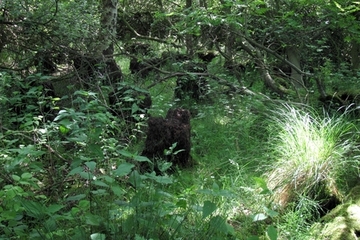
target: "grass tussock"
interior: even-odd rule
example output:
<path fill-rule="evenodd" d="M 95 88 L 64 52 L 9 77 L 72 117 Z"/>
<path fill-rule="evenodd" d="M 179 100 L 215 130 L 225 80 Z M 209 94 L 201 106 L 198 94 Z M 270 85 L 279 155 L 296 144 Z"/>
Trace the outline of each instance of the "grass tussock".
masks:
<path fill-rule="evenodd" d="M 322 201 L 331 197 L 335 197 L 341 200 L 341 194 L 336 179 L 347 170 L 354 167 L 354 160 L 350 156 L 354 146 L 353 136 L 356 131 L 354 125 L 345 119 L 345 116 L 335 117 L 321 117 L 314 112 L 308 109 L 299 109 L 285 104 L 284 107 L 276 111 L 272 119 L 274 128 L 272 129 L 273 135 L 270 141 L 274 152 L 275 162 L 271 164 L 271 168 L 267 176 L 269 187 L 274 190 L 276 201 L 283 207 L 300 196 L 305 196 L 315 200 Z"/>

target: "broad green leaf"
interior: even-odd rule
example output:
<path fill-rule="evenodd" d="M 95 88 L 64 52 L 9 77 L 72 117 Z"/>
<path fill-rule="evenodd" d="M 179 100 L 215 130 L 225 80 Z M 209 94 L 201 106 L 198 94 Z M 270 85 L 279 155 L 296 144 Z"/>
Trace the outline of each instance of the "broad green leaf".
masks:
<path fill-rule="evenodd" d="M 135 188 L 138 187 L 142 186 L 141 185 L 141 178 L 139 173 L 136 170 L 134 171 L 130 174 L 129 181 Z"/>
<path fill-rule="evenodd" d="M 151 163 L 151 162 L 147 157 L 143 156 L 135 155 L 137 156 L 133 156 L 133 158 L 135 161 L 142 162 L 147 162 Z"/>
<path fill-rule="evenodd" d="M 133 103 L 132 106 L 131 110 L 131 114 L 134 114 L 135 113 L 140 109 L 136 103 Z"/>
<path fill-rule="evenodd" d="M 158 167 L 161 172 L 164 172 L 168 170 L 172 165 L 172 163 L 170 162 L 162 162 L 158 164 Z"/>
<path fill-rule="evenodd" d="M 103 177 L 103 178 L 106 182 L 111 183 L 115 182 L 115 179 L 106 175 L 106 176 Z"/>
<path fill-rule="evenodd" d="M 266 214 L 272 218 L 276 217 L 280 214 L 278 212 L 265 207 Z"/>
<path fill-rule="evenodd" d="M 83 199 L 85 200 L 80 200 L 78 206 L 80 208 L 85 210 L 89 208 L 90 204 L 90 202 L 91 201 L 87 200 Z"/>
<path fill-rule="evenodd" d="M 99 180 L 96 180 L 92 182 L 94 183 L 92 184 L 103 187 L 108 187 L 109 185 L 105 183 L 104 182 Z"/>
<path fill-rule="evenodd" d="M 16 175 L 12 175 L 12 177 L 15 181 L 19 181 L 21 178 L 20 177 Z"/>
<path fill-rule="evenodd" d="M 93 174 L 88 172 L 80 172 L 79 175 L 83 178 L 87 180 L 89 180 L 93 179 Z"/>
<path fill-rule="evenodd" d="M 86 197 L 86 195 L 84 194 L 79 194 L 77 195 L 68 197 L 66 200 L 67 201 L 77 201 L 82 199 Z"/>
<path fill-rule="evenodd" d="M 114 194 L 119 197 L 123 196 L 126 192 L 126 191 L 119 186 L 117 185 L 113 186 L 110 187 Z"/>
<path fill-rule="evenodd" d="M 133 167 L 135 167 L 135 165 L 130 163 L 121 163 L 123 164 L 119 165 L 117 169 L 115 170 L 114 171 L 115 176 L 121 177 L 130 174 L 130 171 L 131 173 Z"/>
<path fill-rule="evenodd" d="M 57 228 L 56 221 L 52 218 L 47 219 L 44 223 L 44 227 L 48 230 L 46 231 L 53 231 L 57 230 Z"/>
<path fill-rule="evenodd" d="M 96 162 L 92 161 L 90 162 L 85 162 L 85 164 L 89 169 L 90 171 L 94 171 L 96 168 Z"/>
<path fill-rule="evenodd" d="M 46 208 L 43 204 L 36 202 L 28 200 L 22 199 L 21 201 L 21 205 L 23 206 L 26 211 L 28 215 L 37 218 L 42 218 L 46 211 Z"/>
<path fill-rule="evenodd" d="M 89 213 L 88 212 L 85 216 L 86 225 L 87 224 L 94 226 L 98 226 L 100 225 L 102 221 L 100 216 Z"/>
<path fill-rule="evenodd" d="M 134 155 L 131 153 L 125 150 L 121 150 L 117 152 L 121 153 L 120 154 L 124 156 L 129 158 L 133 158 Z"/>
<path fill-rule="evenodd" d="M 31 179 L 33 175 L 30 173 L 23 173 L 21 176 L 22 179 Z"/>
<path fill-rule="evenodd" d="M 146 174 L 146 176 L 150 179 L 152 179 L 158 183 L 163 184 L 171 184 L 173 181 L 171 177 L 169 176 L 157 176 L 154 174 Z"/>
<path fill-rule="evenodd" d="M 213 203 L 209 201 L 205 201 L 204 204 L 202 211 L 202 217 L 203 219 L 207 217 L 213 213 L 217 208 L 216 204 Z"/>
<path fill-rule="evenodd" d="M 95 195 L 99 195 L 103 196 L 104 195 L 108 195 L 108 194 L 107 190 L 103 189 L 96 189 L 98 190 L 94 190 L 90 192 Z"/>
<path fill-rule="evenodd" d="M 267 236 L 268 236 L 270 240 L 277 240 L 277 230 L 274 226 L 270 225 L 267 229 Z"/>
<path fill-rule="evenodd" d="M 215 182 L 214 182 L 212 186 L 212 190 L 216 192 L 218 192 L 220 188 L 218 184 Z"/>
<path fill-rule="evenodd" d="M 76 174 L 77 174 L 84 171 L 84 168 L 80 166 L 78 167 L 77 167 L 71 170 L 68 175 L 70 176 Z"/>
<path fill-rule="evenodd" d="M 52 214 L 58 211 L 64 207 L 64 205 L 54 204 L 52 205 L 50 205 L 47 209 L 48 212 Z"/>
<path fill-rule="evenodd" d="M 90 144 L 87 146 L 87 150 L 92 154 L 90 155 L 94 158 L 97 158 L 102 159 L 104 157 L 103 152 L 100 145 L 98 144 Z"/>

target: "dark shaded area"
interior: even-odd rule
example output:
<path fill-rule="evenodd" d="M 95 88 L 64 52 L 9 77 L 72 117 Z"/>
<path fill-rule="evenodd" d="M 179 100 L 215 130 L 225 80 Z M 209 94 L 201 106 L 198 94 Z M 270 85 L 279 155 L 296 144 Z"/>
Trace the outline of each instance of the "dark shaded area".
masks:
<path fill-rule="evenodd" d="M 58 64 L 62 64 L 66 63 L 66 54 L 59 49 L 51 49 L 47 50 L 42 50 L 37 52 L 34 57 L 33 63 L 35 67 L 37 72 L 45 75 L 54 73 L 58 70 L 57 65 Z"/>
<path fill-rule="evenodd" d="M 117 89 L 109 94 L 109 104 L 111 111 L 113 115 L 126 120 L 128 122 L 138 122 L 142 118 L 147 117 L 147 110 L 151 108 L 152 102 L 151 97 L 148 91 L 134 86 L 130 86 L 125 84 L 120 84 Z"/>
<path fill-rule="evenodd" d="M 136 58 L 132 57 L 134 58 L 131 58 L 129 68 L 132 74 L 136 74 L 140 76 L 141 77 L 145 77 L 149 75 L 155 68 L 160 68 L 163 62 L 160 58 L 155 58 L 144 60 L 140 60 Z"/>
<path fill-rule="evenodd" d="M 163 51 L 165 52 L 162 52 L 161 56 L 163 60 L 168 61 L 172 63 L 181 62 L 183 62 L 191 60 L 191 56 L 177 52 L 167 51 Z"/>
<path fill-rule="evenodd" d="M 207 63 L 210 63 L 216 56 L 217 55 L 213 52 L 198 52 L 197 54 L 198 58 Z"/>
<path fill-rule="evenodd" d="M 110 85 L 112 83 L 116 83 L 122 81 L 122 74 L 121 70 L 117 64 L 114 59 L 110 58 L 107 59 L 103 58 L 99 58 L 92 56 L 88 55 L 84 55 L 77 53 L 71 55 L 72 62 L 76 75 L 80 80 L 83 84 L 85 88 L 89 88 L 91 84 L 95 83 L 97 79 L 101 79 L 101 83 L 106 85 Z"/>
<path fill-rule="evenodd" d="M 207 67 L 205 63 L 199 63 L 189 62 L 184 64 L 184 71 L 189 72 L 189 74 L 182 76 L 177 77 L 175 92 L 175 97 L 179 99 L 184 99 L 188 97 L 198 100 L 203 99 L 207 95 L 210 90 L 209 86 L 208 81 L 204 75 L 207 71 Z"/>
<path fill-rule="evenodd" d="M 326 200 L 325 200 L 322 202 L 320 202 L 320 218 L 324 216 L 328 213 L 333 209 L 337 207 L 342 202 L 339 199 L 334 196 L 329 196 L 331 197 Z"/>
<path fill-rule="evenodd" d="M 243 64 L 228 60 L 224 62 L 224 68 L 232 72 L 237 72 L 244 73 L 246 69 L 246 68 Z"/>
<path fill-rule="evenodd" d="M 125 50 L 128 54 L 140 54 L 144 56 L 149 55 L 153 49 L 152 49 L 150 44 L 146 43 L 138 42 L 133 42 L 126 44 L 125 47 L 124 46 Z"/>
<path fill-rule="evenodd" d="M 352 116 L 357 117 L 355 116 L 360 116 L 360 111 L 359 106 L 360 102 L 360 98 L 359 94 L 343 92 L 341 93 L 337 93 L 333 95 L 327 95 L 323 97 L 320 97 L 319 100 L 322 104 L 325 110 L 329 113 L 339 113 L 341 114 L 346 113 Z"/>
<path fill-rule="evenodd" d="M 150 117 L 148 121 L 148 126 L 147 137 L 145 143 L 145 147 L 142 153 L 142 155 L 152 159 L 154 163 L 154 170 L 159 173 L 156 162 L 159 159 L 165 160 L 172 163 L 175 166 L 186 167 L 192 165 L 190 154 L 191 145 L 190 134 L 191 127 L 190 126 L 190 114 L 189 110 L 178 108 L 169 110 L 165 119 L 161 117 Z M 172 150 L 172 154 L 166 155 L 164 152 L 172 147 L 175 142 L 177 146 Z M 148 170 L 150 166 L 142 166 L 142 170 Z"/>

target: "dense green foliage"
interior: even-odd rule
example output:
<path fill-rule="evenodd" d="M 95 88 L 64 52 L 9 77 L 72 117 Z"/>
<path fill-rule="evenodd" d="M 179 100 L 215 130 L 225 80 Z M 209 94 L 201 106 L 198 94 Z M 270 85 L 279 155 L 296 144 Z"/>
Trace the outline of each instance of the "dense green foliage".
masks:
<path fill-rule="evenodd" d="M 360 4 L 354 1 L 243 1 L 196 1 L 34 0 L 30 1 L 0 1 L 0 158 L 2 169 L 0 176 L 0 239 L 300 239 L 308 239 L 310 226 L 338 204 L 357 182 L 359 174 L 359 141 L 358 137 L 360 59 Z M 191 154 L 194 165 L 183 169 L 160 158 L 158 172 L 143 171 L 141 165 L 154 163 L 142 155 L 149 116 L 165 116 L 169 108 L 188 108 L 191 113 Z M 177 154 L 175 144 L 164 153 L 173 156 Z"/>

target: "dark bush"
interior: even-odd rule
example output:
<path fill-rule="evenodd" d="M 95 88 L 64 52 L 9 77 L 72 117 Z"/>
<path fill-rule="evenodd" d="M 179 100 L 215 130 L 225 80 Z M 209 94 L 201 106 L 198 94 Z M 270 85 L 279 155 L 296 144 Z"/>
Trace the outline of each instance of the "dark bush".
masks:
<path fill-rule="evenodd" d="M 63 49 L 50 48 L 52 49 L 38 51 L 34 56 L 33 61 L 33 63 L 36 69 L 37 73 L 47 74 L 51 74 L 55 73 L 58 69 L 57 65 L 60 64 L 65 64 L 67 59 L 67 58 L 66 54 L 61 50 Z"/>
<path fill-rule="evenodd" d="M 195 63 L 191 62 L 184 64 L 184 70 L 190 74 L 177 77 L 175 92 L 175 97 L 179 99 L 184 99 L 188 96 L 196 100 L 199 100 L 205 97 L 208 93 L 210 91 L 208 81 L 204 75 L 202 74 L 207 72 L 207 67 L 205 63 Z"/>
<path fill-rule="evenodd" d="M 157 170 L 156 163 L 157 159 L 162 159 L 172 163 L 176 166 L 186 167 L 191 165 L 190 148 L 191 150 L 190 131 L 190 112 L 185 109 L 178 108 L 169 110 L 165 119 L 161 117 L 150 117 L 148 121 L 148 126 L 147 137 L 145 143 L 145 147 L 142 153 L 142 155 L 147 157 L 153 160 L 155 165 L 154 169 Z M 165 154 L 165 151 L 171 149 L 176 142 L 176 147 L 172 150 L 172 154 Z"/>
<path fill-rule="evenodd" d="M 74 53 L 71 58 L 73 62 L 74 72 L 75 70 L 76 75 L 80 80 L 83 84 L 85 88 L 89 88 L 91 84 L 94 84 L 96 79 L 100 79 L 102 80 L 101 84 L 110 85 L 110 83 L 116 83 L 122 80 L 122 74 L 121 70 L 117 64 L 114 59 L 108 58 L 110 59 L 105 59 L 99 58 L 92 56 L 87 55 L 83 55 L 79 53 Z"/>

